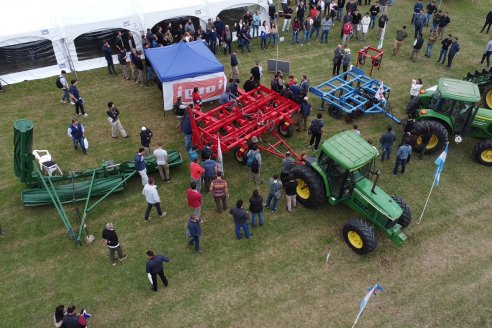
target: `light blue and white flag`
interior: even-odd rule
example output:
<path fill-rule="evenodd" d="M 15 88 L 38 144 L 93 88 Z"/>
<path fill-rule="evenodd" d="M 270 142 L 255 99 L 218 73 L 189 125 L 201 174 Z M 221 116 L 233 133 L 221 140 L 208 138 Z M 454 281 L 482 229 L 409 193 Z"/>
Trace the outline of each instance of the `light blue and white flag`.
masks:
<path fill-rule="evenodd" d="M 367 291 L 368 291 L 365 296 L 362 300 L 360 304 L 360 310 L 353 324 L 352 328 L 355 327 L 356 324 L 358 320 L 361 316 L 370 298 L 378 292 L 384 292 L 384 290 L 380 285 L 376 284 L 373 286 L 368 288 Z"/>
<path fill-rule="evenodd" d="M 434 186 L 438 187 L 437 186 L 439 185 L 440 175 L 441 173 L 444 169 L 445 162 L 447 157 L 448 149 L 448 147 L 449 141 L 446 145 L 444 150 L 439 156 L 436 160 L 435 163 L 437 166 L 434 178 Z"/>

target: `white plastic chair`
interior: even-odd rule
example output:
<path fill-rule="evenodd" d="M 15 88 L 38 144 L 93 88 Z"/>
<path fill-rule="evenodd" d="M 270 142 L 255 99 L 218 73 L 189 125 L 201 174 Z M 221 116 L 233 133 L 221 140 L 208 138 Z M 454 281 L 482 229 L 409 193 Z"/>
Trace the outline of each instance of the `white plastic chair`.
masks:
<path fill-rule="evenodd" d="M 53 172 L 58 171 L 62 176 L 63 174 L 61 170 L 57 164 L 53 161 L 51 155 L 48 150 L 33 150 L 33 154 L 38 161 L 40 168 L 42 172 L 45 171 L 50 176 L 52 176 Z"/>

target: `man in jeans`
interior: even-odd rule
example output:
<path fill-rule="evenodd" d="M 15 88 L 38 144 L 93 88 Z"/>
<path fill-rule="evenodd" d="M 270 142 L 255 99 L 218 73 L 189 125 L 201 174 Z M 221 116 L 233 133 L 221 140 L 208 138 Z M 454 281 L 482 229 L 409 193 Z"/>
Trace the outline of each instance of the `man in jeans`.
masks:
<path fill-rule="evenodd" d="M 165 287 L 168 287 L 168 282 L 167 277 L 164 275 L 163 262 L 169 262 L 169 259 L 167 257 L 160 255 L 155 255 L 153 251 L 149 249 L 146 253 L 148 260 L 146 267 L 146 271 L 148 275 L 150 275 L 152 282 L 151 290 L 157 293 L 157 274 L 160 277 Z"/>
<path fill-rule="evenodd" d="M 384 133 L 380 138 L 380 142 L 382 145 L 382 157 L 381 159 L 383 162 L 386 156 L 386 159 L 389 159 L 392 148 L 393 143 L 396 141 L 396 136 L 395 132 L 392 131 L 392 126 L 388 124 L 387 128 L 387 132 Z"/>
<path fill-rule="evenodd" d="M 401 174 L 404 174 L 405 170 L 405 167 L 408 162 L 408 159 L 411 154 L 412 150 L 412 148 L 404 141 L 402 145 L 399 148 L 396 155 L 396 159 L 395 166 L 393 171 L 393 175 L 396 176 L 398 172 L 399 168 L 400 164 L 401 166 Z"/>
<path fill-rule="evenodd" d="M 268 210 L 270 208 L 270 204 L 273 198 L 272 212 L 275 212 L 277 208 L 277 204 L 279 199 L 280 199 L 282 191 L 282 183 L 279 179 L 279 175 L 275 174 L 274 176 L 269 179 L 269 191 L 266 202 L 265 206 Z"/>
<path fill-rule="evenodd" d="M 205 192 L 207 192 L 212 189 L 210 189 L 211 183 L 214 179 L 216 176 L 216 170 L 215 172 L 216 165 L 216 161 L 212 159 L 213 154 L 209 154 L 206 160 L 202 162 L 202 166 L 204 170 L 204 176 Z"/>
<path fill-rule="evenodd" d="M 188 222 L 187 227 L 188 232 L 191 239 L 189 240 L 188 245 L 192 246 L 193 245 L 195 246 L 195 250 L 197 253 L 201 253 L 202 251 L 200 247 L 200 239 L 202 232 L 201 225 L 202 221 L 194 216 L 192 214 Z"/>
<path fill-rule="evenodd" d="M 236 207 L 230 209 L 229 213 L 232 214 L 234 220 L 235 226 L 235 232 L 237 239 L 241 239 L 242 237 L 241 228 L 242 228 L 246 237 L 246 239 L 249 239 L 254 236 L 250 233 L 248 226 L 249 215 L 248 212 L 243 209 L 242 208 L 243 204 L 243 200 L 239 199 L 236 203 Z"/>
<path fill-rule="evenodd" d="M 252 223 L 252 228 L 256 227 L 256 218 L 257 216 L 259 220 L 259 224 L 261 227 L 264 223 L 263 210 L 263 198 L 259 193 L 257 189 L 255 189 L 251 198 L 250 196 L 249 203 L 250 203 L 249 210 L 251 211 Z"/>
<path fill-rule="evenodd" d="M 67 130 L 67 135 L 71 138 L 72 138 L 74 149 L 77 150 L 78 148 L 79 143 L 84 154 L 87 154 L 87 151 L 84 145 L 85 131 L 84 126 L 80 123 L 79 123 L 77 119 L 72 119 L 72 123 Z"/>
<path fill-rule="evenodd" d="M 144 186 L 148 183 L 148 179 L 145 161 L 144 158 L 144 154 L 145 150 L 143 147 L 139 148 L 138 152 L 135 157 L 135 168 L 141 177 L 142 183 Z"/>
<path fill-rule="evenodd" d="M 452 36 L 450 33 L 447 38 L 441 42 L 442 46 L 440 53 L 439 58 L 437 61 L 437 62 L 441 62 L 441 64 L 444 64 L 447 57 L 448 50 L 450 46 L 452 43 Z M 442 58 L 442 62 L 441 60 Z"/>
<path fill-rule="evenodd" d="M 157 145 L 158 145 L 157 149 L 154 150 L 153 154 L 156 158 L 156 162 L 160 176 L 163 182 L 167 182 L 171 181 L 171 179 L 169 173 L 168 155 L 167 151 L 162 148 L 162 142 L 158 142 Z"/>
<path fill-rule="evenodd" d="M 61 103 L 67 103 L 72 102 L 70 103 L 75 104 L 70 100 L 70 96 L 68 82 L 66 79 L 66 75 L 65 77 L 66 71 L 64 70 L 62 70 L 60 75 L 59 77 L 60 83 L 62 86 L 63 92 L 64 92 L 62 97 L 61 99 Z"/>
<path fill-rule="evenodd" d="M 154 184 L 154 178 L 150 177 L 147 184 L 144 186 L 142 194 L 145 196 L 147 203 L 147 207 L 144 218 L 145 222 L 149 222 L 150 218 L 149 216 L 151 210 L 153 206 L 155 206 L 157 210 L 159 216 L 162 217 L 166 215 L 166 212 L 162 212 L 160 205 L 160 198 L 157 191 L 156 187 Z"/>
<path fill-rule="evenodd" d="M 115 231 L 112 223 L 107 223 L 105 228 L 102 233 L 102 237 L 105 243 L 108 247 L 109 253 L 109 257 L 112 264 L 114 267 L 116 264 L 116 259 L 114 255 L 117 251 L 119 261 L 122 261 L 127 258 L 127 255 L 124 255 L 121 245 L 119 244 L 118 237 Z"/>
<path fill-rule="evenodd" d="M 222 173 L 217 171 L 216 175 L 216 179 L 211 182 L 210 189 L 216 205 L 216 213 L 221 214 L 221 201 L 222 203 L 222 208 L 225 212 L 227 209 L 227 198 L 229 197 L 228 188 L 227 182 L 222 178 Z"/>

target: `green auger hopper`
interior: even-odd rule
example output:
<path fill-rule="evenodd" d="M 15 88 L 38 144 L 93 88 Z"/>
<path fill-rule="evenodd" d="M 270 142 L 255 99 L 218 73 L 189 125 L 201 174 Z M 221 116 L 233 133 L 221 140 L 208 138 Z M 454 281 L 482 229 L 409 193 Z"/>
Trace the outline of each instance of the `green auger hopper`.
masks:
<path fill-rule="evenodd" d="M 319 158 L 309 157 L 304 158 L 305 165 L 299 165 L 294 168 L 293 173 L 298 182 L 297 193 L 297 199 L 304 207 L 316 207 L 327 202 L 332 205 L 343 203 L 355 211 L 365 219 L 353 218 L 348 221 L 343 228 L 343 238 L 350 248 L 359 254 L 367 254 L 375 250 L 377 243 L 376 235 L 374 229 L 378 228 L 391 240 L 397 245 L 402 245 L 407 236 L 401 231 L 411 223 L 412 217 L 410 208 L 400 197 L 390 196 L 377 186 L 380 173 L 374 169 L 375 159 L 378 153 L 375 148 L 358 135 L 349 130 L 337 134 L 325 141 L 322 145 Z M 369 179 L 373 175 L 377 176 L 374 182 Z"/>
<path fill-rule="evenodd" d="M 66 229 L 70 239 L 74 240 L 80 246 L 83 233 L 86 229 L 85 221 L 87 214 L 91 210 L 112 193 L 123 190 L 127 180 L 136 174 L 134 161 L 119 163 L 112 161 L 104 161 L 100 167 L 78 172 L 71 172 L 67 175 L 44 175 L 41 170 L 33 155 L 33 123 L 27 120 L 19 120 L 14 123 L 14 174 L 29 187 L 21 191 L 21 198 L 25 206 L 54 205 Z M 86 204 L 82 213 L 77 210 L 78 233 L 76 233 L 63 207 L 64 204 L 75 204 L 82 201 Z M 169 166 L 174 167 L 182 165 L 183 161 L 180 154 L 175 151 L 168 151 Z M 154 156 L 145 157 L 147 172 L 152 173 L 157 171 L 157 164 Z M 93 205 L 89 204 L 91 197 L 100 197 Z M 86 239 L 92 241 L 94 237 Z"/>

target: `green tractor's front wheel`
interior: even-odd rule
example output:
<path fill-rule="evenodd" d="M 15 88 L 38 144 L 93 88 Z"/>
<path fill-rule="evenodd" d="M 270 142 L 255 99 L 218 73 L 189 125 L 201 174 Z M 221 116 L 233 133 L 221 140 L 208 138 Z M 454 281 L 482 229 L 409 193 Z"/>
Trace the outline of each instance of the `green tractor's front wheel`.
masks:
<path fill-rule="evenodd" d="M 306 165 L 301 165 L 294 168 L 292 172 L 298 183 L 296 191 L 297 197 L 296 197 L 298 202 L 305 207 L 310 208 L 316 207 L 326 202 L 326 193 L 323 181 L 319 175 L 312 169 Z"/>
<path fill-rule="evenodd" d="M 401 216 L 397 220 L 393 221 L 391 221 L 391 224 L 385 226 L 390 229 L 393 225 L 397 223 L 401 225 L 402 229 L 405 228 L 409 226 L 412 220 L 412 215 L 410 207 L 409 207 L 403 199 L 397 196 L 392 196 L 391 198 L 399 205 L 403 212 Z"/>
<path fill-rule="evenodd" d="M 365 255 L 375 250 L 377 246 L 377 240 L 376 235 L 374 230 L 367 222 L 357 218 L 352 218 L 344 225 L 343 230 L 343 237 L 345 241 L 350 248 L 357 253 L 361 255 Z"/>
<path fill-rule="evenodd" d="M 482 93 L 482 103 L 486 108 L 491 109 L 492 109 L 492 84 L 486 87 L 485 87 Z"/>
<path fill-rule="evenodd" d="M 488 166 L 492 166 L 492 139 L 488 139 L 490 140 L 485 140 L 480 142 L 475 145 L 474 149 L 474 153 L 473 155 L 476 161 L 481 164 L 484 165 Z"/>
<path fill-rule="evenodd" d="M 424 154 L 431 155 L 439 152 L 443 150 L 445 146 L 448 141 L 448 132 L 446 128 L 442 123 L 435 121 L 420 121 L 415 125 L 415 130 L 417 137 L 417 143 L 416 147 L 418 151 L 422 144 L 422 137 L 429 127 L 432 134 L 431 138 L 424 151 Z"/>

